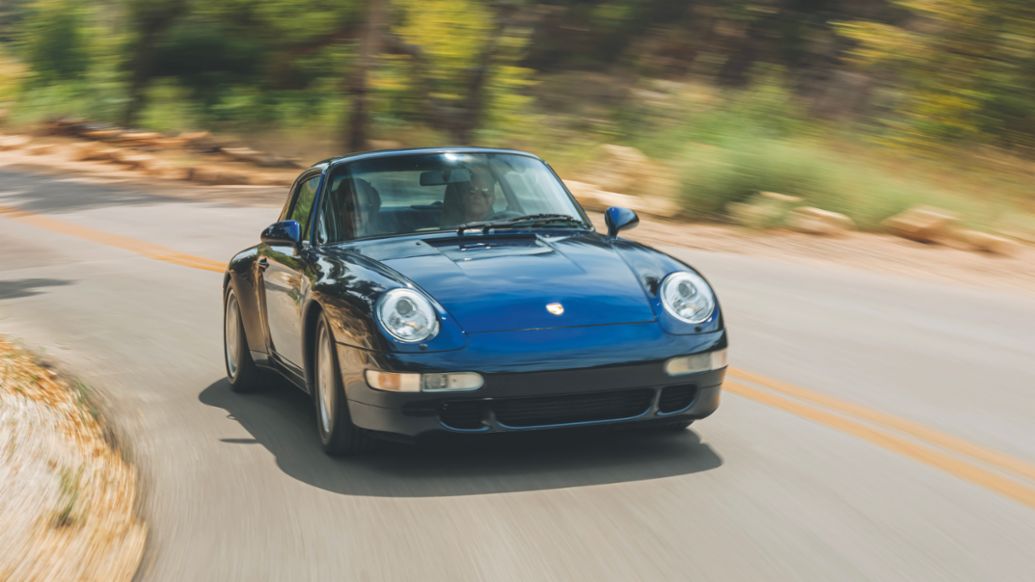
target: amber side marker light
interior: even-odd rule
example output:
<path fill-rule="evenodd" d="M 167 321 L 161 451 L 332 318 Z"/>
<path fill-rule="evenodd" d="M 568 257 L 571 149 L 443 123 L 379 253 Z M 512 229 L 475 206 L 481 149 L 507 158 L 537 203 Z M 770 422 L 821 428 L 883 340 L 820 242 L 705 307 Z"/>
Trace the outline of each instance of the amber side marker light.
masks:
<path fill-rule="evenodd" d="M 368 385 L 377 390 L 396 392 L 437 392 L 477 390 L 484 385 L 484 380 L 480 374 L 473 372 L 423 373 L 398 373 L 367 369 L 365 373 L 365 378 Z"/>

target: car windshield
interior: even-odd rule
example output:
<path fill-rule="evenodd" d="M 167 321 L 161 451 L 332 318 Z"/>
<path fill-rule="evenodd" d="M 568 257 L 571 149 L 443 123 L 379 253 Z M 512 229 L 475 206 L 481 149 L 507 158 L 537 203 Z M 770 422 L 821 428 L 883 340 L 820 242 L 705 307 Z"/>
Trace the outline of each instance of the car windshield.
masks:
<path fill-rule="evenodd" d="M 337 242 L 360 238 L 491 225 L 497 228 L 532 225 L 545 228 L 562 227 L 590 228 L 579 209 L 555 175 L 542 161 L 526 155 L 498 153 L 448 153 L 391 156 L 348 163 L 332 172 L 317 228 L 319 242 Z"/>

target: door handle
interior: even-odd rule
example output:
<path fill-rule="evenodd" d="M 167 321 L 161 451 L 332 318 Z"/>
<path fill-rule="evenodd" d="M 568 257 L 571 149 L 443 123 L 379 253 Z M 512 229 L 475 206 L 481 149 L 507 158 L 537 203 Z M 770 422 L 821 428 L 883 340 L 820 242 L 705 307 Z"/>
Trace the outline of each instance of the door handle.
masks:
<path fill-rule="evenodd" d="M 269 266 L 269 262 L 267 258 L 265 257 L 261 257 L 258 261 L 258 266 L 260 270 L 261 271 L 265 271 Z"/>

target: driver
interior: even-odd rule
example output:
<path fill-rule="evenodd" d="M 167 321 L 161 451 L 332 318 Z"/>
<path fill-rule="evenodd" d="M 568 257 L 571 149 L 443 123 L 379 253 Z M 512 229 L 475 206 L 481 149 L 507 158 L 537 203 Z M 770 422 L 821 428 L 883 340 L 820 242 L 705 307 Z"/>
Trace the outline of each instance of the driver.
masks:
<path fill-rule="evenodd" d="M 473 167 L 471 171 L 471 180 L 467 183 L 468 187 L 463 190 L 463 205 L 465 212 L 465 222 L 486 220 L 493 215 L 493 204 L 495 200 L 495 180 L 487 169 L 480 167 Z"/>
<path fill-rule="evenodd" d="M 449 225 L 488 220 L 492 217 L 495 198 L 496 181 L 491 172 L 486 168 L 478 166 L 468 168 L 472 176 L 469 181 L 451 184 L 447 191 L 444 202 L 443 213 L 444 222 Z"/>

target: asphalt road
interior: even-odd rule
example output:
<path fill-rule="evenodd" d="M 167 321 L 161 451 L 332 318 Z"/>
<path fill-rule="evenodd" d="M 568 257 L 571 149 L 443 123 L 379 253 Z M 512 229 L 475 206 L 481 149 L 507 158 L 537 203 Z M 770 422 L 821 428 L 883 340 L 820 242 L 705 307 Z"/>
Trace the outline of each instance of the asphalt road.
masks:
<path fill-rule="evenodd" d="M 129 187 L 86 183 L 0 168 L 0 333 L 20 340 L 106 393 L 148 487 L 143 511 L 150 525 L 150 547 L 139 578 L 150 580 L 1035 580 L 1035 297 L 860 272 L 850 268 L 667 248 L 705 271 L 721 296 L 731 331 L 733 368 L 719 412 L 682 434 L 613 433 L 569 434 L 409 447 L 391 445 L 364 459 L 330 459 L 319 451 L 310 405 L 302 394 L 284 388 L 246 397 L 229 392 L 221 362 L 220 263 L 253 242 L 278 211 L 270 205 L 238 206 Z"/>

